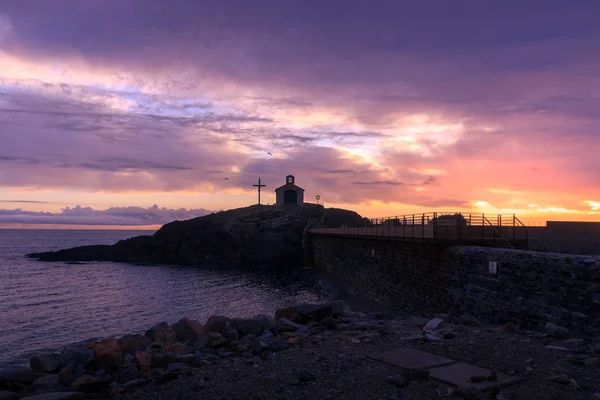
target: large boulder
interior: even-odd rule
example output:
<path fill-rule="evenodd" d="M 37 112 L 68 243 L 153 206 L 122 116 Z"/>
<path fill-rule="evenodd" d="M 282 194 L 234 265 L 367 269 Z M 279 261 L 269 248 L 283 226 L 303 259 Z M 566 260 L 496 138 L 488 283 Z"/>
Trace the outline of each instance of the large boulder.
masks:
<path fill-rule="evenodd" d="M 544 332 L 551 336 L 556 338 L 559 339 L 568 339 L 571 335 L 570 331 L 566 328 L 555 324 L 550 322 L 547 322 L 544 327 Z"/>
<path fill-rule="evenodd" d="M 138 369 L 134 366 L 129 366 L 129 367 L 122 369 L 119 374 L 119 382 L 123 384 L 134 380 L 140 377 L 140 373 Z"/>
<path fill-rule="evenodd" d="M 156 339 L 156 334 L 157 330 L 162 329 L 169 328 L 169 324 L 166 322 L 161 322 L 152 327 L 148 330 L 145 333 L 145 337 L 146 336 L 153 342 L 155 342 L 157 338 Z"/>
<path fill-rule="evenodd" d="M 235 329 L 243 336 L 251 334 L 255 336 L 260 336 L 266 330 L 268 330 L 275 326 L 275 319 L 265 316 L 259 316 L 257 317 L 248 319 L 236 318 L 230 320 L 227 324 L 227 330 Z"/>
<path fill-rule="evenodd" d="M 152 358 L 152 354 L 148 351 L 139 352 L 135 353 L 135 356 L 140 369 L 140 375 L 143 377 L 149 377 L 151 374 Z"/>
<path fill-rule="evenodd" d="M 0 388 L 4 382 L 12 382 L 23 383 L 28 385 L 33 383 L 37 379 L 44 375 L 36 372 L 29 368 L 25 367 L 8 367 L 0 370 Z"/>
<path fill-rule="evenodd" d="M 97 393 L 102 391 L 110 386 L 112 382 L 112 378 L 110 375 L 100 378 L 90 376 L 86 374 L 76 379 L 71 385 L 73 389 L 79 392 L 86 393 Z"/>
<path fill-rule="evenodd" d="M 67 346 L 62 351 L 60 355 L 60 359 L 61 365 L 65 366 L 71 364 L 84 365 L 93 359 L 94 355 L 92 351 L 85 344 L 81 343 Z"/>
<path fill-rule="evenodd" d="M 194 347 L 199 350 L 201 350 L 211 346 L 216 340 L 222 339 L 222 335 L 220 333 L 216 332 L 207 332 L 200 334 L 200 335 L 195 343 Z"/>
<path fill-rule="evenodd" d="M 298 313 L 299 317 L 299 323 L 305 324 L 314 321 L 318 322 L 327 317 L 332 316 L 332 306 L 329 304 L 306 304 L 301 304 L 293 305 L 293 309 Z"/>
<path fill-rule="evenodd" d="M 281 334 L 285 332 L 296 332 L 299 326 L 298 324 L 285 318 L 280 318 L 272 329 L 273 333 L 280 334 Z"/>
<path fill-rule="evenodd" d="M 33 384 L 34 385 L 39 385 L 40 387 L 49 388 L 54 388 L 62 385 L 60 383 L 60 378 L 58 374 L 49 374 L 41 377 L 37 379 L 36 380 Z"/>
<path fill-rule="evenodd" d="M 118 339 L 118 344 L 121 349 L 123 353 L 129 353 L 134 354 L 137 352 L 146 350 L 152 344 L 152 340 L 148 337 L 144 335 L 135 335 L 131 334 L 129 335 L 125 335 Z"/>
<path fill-rule="evenodd" d="M 429 333 L 433 333 L 437 331 L 440 331 L 445 326 L 445 322 L 440 318 L 435 318 L 431 320 L 423 327 L 423 331 Z"/>
<path fill-rule="evenodd" d="M 61 385 L 65 386 L 69 386 L 78 378 L 86 374 L 86 372 L 82 365 L 73 363 L 65 366 L 61 370 L 58 375 Z"/>
<path fill-rule="evenodd" d="M 289 306 L 275 311 L 275 320 L 279 320 L 283 318 L 293 322 L 300 322 L 300 316 L 293 306 Z"/>
<path fill-rule="evenodd" d="M 30 359 L 30 365 L 33 370 L 37 372 L 44 373 L 54 373 L 59 371 L 61 366 L 61 359 L 60 354 L 56 353 L 49 353 L 35 356 Z"/>
<path fill-rule="evenodd" d="M 175 361 L 175 356 L 171 354 L 157 353 L 153 353 L 150 361 L 151 363 L 151 368 L 164 368 L 168 366 L 170 362 L 171 363 Z"/>
<path fill-rule="evenodd" d="M 177 336 L 173 328 L 168 327 L 166 328 L 159 328 L 154 331 L 155 338 L 155 342 L 163 347 L 163 349 L 167 349 L 177 342 Z"/>
<path fill-rule="evenodd" d="M 119 345 L 118 339 L 114 338 L 107 338 L 97 342 L 88 343 L 88 348 L 94 352 L 94 362 L 97 367 L 106 367 L 113 368 L 121 366 L 123 353 Z"/>
<path fill-rule="evenodd" d="M 222 334 L 227 331 L 227 322 L 231 319 L 224 316 L 214 315 L 209 317 L 204 326 L 205 332 L 217 332 Z"/>
<path fill-rule="evenodd" d="M 204 328 L 201 323 L 190 318 L 184 317 L 175 323 L 172 327 L 176 334 L 177 340 L 184 342 L 195 342 L 198 338 L 200 334 L 204 332 Z"/>
<path fill-rule="evenodd" d="M 65 389 L 61 384 L 59 374 L 51 374 L 49 375 L 45 375 L 37 379 L 30 385 L 25 389 L 19 392 L 20 397 L 24 397 L 29 396 L 36 394 L 55 391 L 60 391 L 61 389 Z"/>

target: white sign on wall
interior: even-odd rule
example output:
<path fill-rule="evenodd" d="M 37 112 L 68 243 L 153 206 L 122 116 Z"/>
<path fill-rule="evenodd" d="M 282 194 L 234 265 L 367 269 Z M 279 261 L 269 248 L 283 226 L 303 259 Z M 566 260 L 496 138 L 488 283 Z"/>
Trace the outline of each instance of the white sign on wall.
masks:
<path fill-rule="evenodd" d="M 497 262 L 495 261 L 489 261 L 489 273 L 492 274 L 496 274 L 497 272 Z"/>

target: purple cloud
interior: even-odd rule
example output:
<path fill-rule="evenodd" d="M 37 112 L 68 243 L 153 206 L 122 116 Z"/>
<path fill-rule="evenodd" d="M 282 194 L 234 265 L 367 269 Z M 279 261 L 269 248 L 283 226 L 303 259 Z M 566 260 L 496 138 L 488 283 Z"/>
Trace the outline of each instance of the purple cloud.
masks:
<path fill-rule="evenodd" d="M 286 173 L 294 173 L 303 187 L 334 202 L 356 203 L 375 200 L 425 206 L 463 204 L 480 198 L 480 182 L 493 186 L 526 184 L 541 193 L 563 190 L 556 184 L 569 176 L 570 188 L 593 200 L 599 192 L 591 187 L 600 173 L 596 150 L 600 146 L 597 72 L 600 68 L 600 30 L 597 20 L 600 4 L 589 2 L 568 3 L 550 0 L 487 2 L 473 0 L 413 2 L 382 0 L 376 6 L 363 1 L 302 1 L 302 5 L 274 0 L 205 2 L 193 0 L 105 2 L 90 0 L 56 0 L 51 2 L 10 1 L 0 7 L 0 62 L 7 66 L 0 73 L 0 188 L 28 186 L 60 190 L 107 191 L 193 191 L 205 193 L 245 189 L 259 176 L 275 188 Z M 426 186 L 428 195 L 415 191 Z"/>
<path fill-rule="evenodd" d="M 104 210 L 95 210 L 90 207 L 77 206 L 72 208 L 66 207 L 59 213 L 26 211 L 21 209 L 0 209 L 0 224 L 8 224 L 43 225 L 48 224 L 53 225 L 128 226 L 137 226 L 160 225 L 176 220 L 185 220 L 209 214 L 211 211 L 200 209 L 172 209 L 162 208 L 155 205 L 149 208 L 133 207 L 114 207 Z"/>

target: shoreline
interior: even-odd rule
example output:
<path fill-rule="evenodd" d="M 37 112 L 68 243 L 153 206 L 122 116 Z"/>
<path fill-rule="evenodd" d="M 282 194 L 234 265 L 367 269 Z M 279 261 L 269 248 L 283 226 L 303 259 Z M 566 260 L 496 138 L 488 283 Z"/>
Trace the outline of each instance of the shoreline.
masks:
<path fill-rule="evenodd" d="M 0 341 L 0 368 L 26 365 L 30 357 L 43 352 L 60 352 L 64 346 L 130 333 L 144 333 L 151 324 L 165 320 L 172 324 L 185 315 L 203 320 L 215 313 L 221 312 L 232 317 L 240 317 L 257 313 L 273 313 L 275 307 L 291 302 L 317 302 L 319 297 L 314 290 L 314 284 L 322 276 L 314 270 L 300 269 L 281 271 L 243 269 L 235 267 L 211 266 L 191 269 L 186 266 L 161 265 L 151 268 L 112 262 L 106 269 L 104 263 L 89 262 L 84 265 L 66 265 L 55 263 L 61 268 L 25 259 L 27 263 L 17 264 L 25 283 L 34 282 L 33 289 L 28 293 L 26 284 L 18 289 L 28 296 L 25 310 L 16 299 L 13 307 L 10 290 L 4 304 L 8 313 L 7 329 Z M 115 284 L 120 285 L 106 297 L 98 287 L 91 289 L 102 301 L 93 304 L 92 311 L 81 306 L 83 286 L 78 284 L 79 276 L 89 276 L 94 277 L 109 276 L 104 287 Z M 126 288 L 136 283 L 137 274 L 148 273 L 146 281 L 139 283 L 140 294 L 127 303 Z M 45 284 L 55 274 L 71 276 L 73 281 L 56 289 Z M 27 274 L 32 262 L 39 264 L 32 266 L 44 271 L 46 279 L 31 280 Z M 226 291 L 232 286 L 239 287 L 240 299 Z M 56 303 L 50 307 L 39 303 L 46 301 L 47 296 Z M 246 294 L 257 301 L 245 303 L 241 296 Z M 173 279 L 173 285 L 166 285 L 167 279 Z M 182 290 L 171 295 L 169 291 L 178 289 Z M 41 301 L 37 299 L 39 293 L 45 296 Z M 29 315 L 38 316 L 34 321 Z"/>
<path fill-rule="evenodd" d="M 349 309 L 343 300 L 316 304 L 298 304 L 277 310 L 274 317 L 262 315 L 251 318 L 211 317 L 203 324 L 186 317 L 170 326 L 166 323 L 157 324 L 143 335 L 131 334 L 81 345 L 69 345 L 60 353 L 40 355 L 31 359 L 32 369 L 16 369 L 0 372 L 0 399 L 24 398 L 45 393 L 54 393 L 37 399 L 97 398 L 102 399 L 183 399 L 197 396 L 220 399 L 262 398 L 287 399 L 337 398 L 438 399 L 452 395 L 467 398 L 526 399 L 594 399 L 600 397 L 600 384 L 594 375 L 600 360 L 600 338 L 576 338 L 558 327 L 545 333 L 522 330 L 510 323 L 503 326 L 484 325 L 472 317 L 463 316 L 457 321 L 449 321 L 447 315 L 439 315 L 432 320 L 408 315 L 391 317 L 381 313 L 356 312 Z M 504 387 L 495 392 L 481 392 L 471 383 L 455 387 L 435 380 L 426 373 L 416 373 L 369 358 L 374 354 L 399 347 L 413 348 L 523 379 L 520 383 Z M 11 397 L 1 389 L 20 393 Z"/>
<path fill-rule="evenodd" d="M 270 275 L 275 274 L 288 274 L 295 271 L 315 271 L 320 274 L 314 274 L 315 282 L 313 289 L 314 298 L 319 302 L 330 302 L 336 300 L 343 300 L 354 310 L 365 312 L 389 312 L 390 307 L 385 306 L 378 302 L 367 298 L 357 293 L 352 292 L 343 287 L 334 277 L 329 276 L 322 272 L 311 268 L 306 267 L 304 268 L 296 268 L 292 270 L 280 271 L 265 270 L 264 272 Z M 39 354 L 54 353 L 59 353 L 66 347 L 82 345 L 111 337 L 120 337 L 128 335 L 143 335 L 148 331 L 147 326 L 127 332 L 120 332 L 110 335 L 92 336 L 80 340 L 67 342 L 54 347 L 45 347 L 24 352 L 20 357 L 6 360 L 0 364 L 0 370 L 8 368 L 19 367 L 29 367 L 29 362 L 30 358 Z M 224 271 L 230 272 L 232 267 L 220 266 L 201 266 L 205 269 Z M 251 269 L 246 270 L 242 268 L 234 267 L 241 272 L 261 273 L 261 270 Z M 189 268 L 189 266 L 171 265 L 156 265 L 160 267 Z M 84 262 L 83 264 L 93 264 L 96 262 Z M 276 311 L 274 308 L 271 313 Z"/>
<path fill-rule="evenodd" d="M 285 318 L 276 319 L 262 314 L 252 318 L 233 318 L 213 315 L 203 324 L 186 316 L 170 326 L 167 322 L 160 322 L 144 332 L 136 332 L 113 337 L 93 338 L 67 344 L 59 351 L 38 352 L 26 362 L 12 362 L 0 367 L 0 399 L 4 400 L 10 391 L 21 398 L 47 393 L 69 393 L 68 389 L 81 390 L 86 394 L 96 393 L 104 397 L 111 397 L 123 387 L 134 387 L 130 382 L 151 379 L 153 353 L 165 357 L 160 366 L 182 363 L 193 364 L 204 359 L 199 350 L 213 356 L 220 351 L 228 355 L 252 349 L 248 346 L 230 351 L 224 350 L 227 345 L 239 344 L 238 339 L 254 340 L 252 344 L 268 339 L 274 339 L 273 330 L 279 333 L 299 330 L 308 334 L 306 327 Z M 319 305 L 305 303 L 298 305 L 304 314 L 299 314 L 286 307 L 292 319 L 304 322 L 319 320 L 325 315 L 332 317 L 333 306 L 337 317 L 346 306 L 343 301 L 337 300 Z M 290 346 L 286 341 L 279 344 L 279 351 Z M 214 346 L 214 340 L 220 341 L 220 345 Z M 170 377 L 173 371 L 169 370 L 165 374 Z M 281 342 L 281 334 L 277 339 Z M 199 340 L 207 341 L 200 344 Z"/>

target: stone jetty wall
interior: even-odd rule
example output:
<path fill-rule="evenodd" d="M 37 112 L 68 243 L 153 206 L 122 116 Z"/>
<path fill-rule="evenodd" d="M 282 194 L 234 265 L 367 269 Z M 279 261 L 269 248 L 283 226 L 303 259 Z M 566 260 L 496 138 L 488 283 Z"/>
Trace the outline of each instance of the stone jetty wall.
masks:
<path fill-rule="evenodd" d="M 600 223 L 574 223 L 573 225 L 553 223 L 550 220 L 547 227 L 527 227 L 529 239 L 528 246 L 529 250 L 546 251 L 548 247 L 552 252 L 588 255 L 600 255 Z"/>
<path fill-rule="evenodd" d="M 547 322 L 566 327 L 575 333 L 600 334 L 600 256 L 585 256 L 478 247 L 443 247 L 430 244 L 420 244 L 315 235 L 312 239 L 314 265 L 333 274 L 344 283 L 368 297 L 388 303 L 396 304 L 416 313 L 442 312 L 454 315 L 469 314 L 492 323 L 514 322 L 523 328 L 541 330 Z M 490 272 L 490 261 L 496 262 L 496 273 Z"/>

